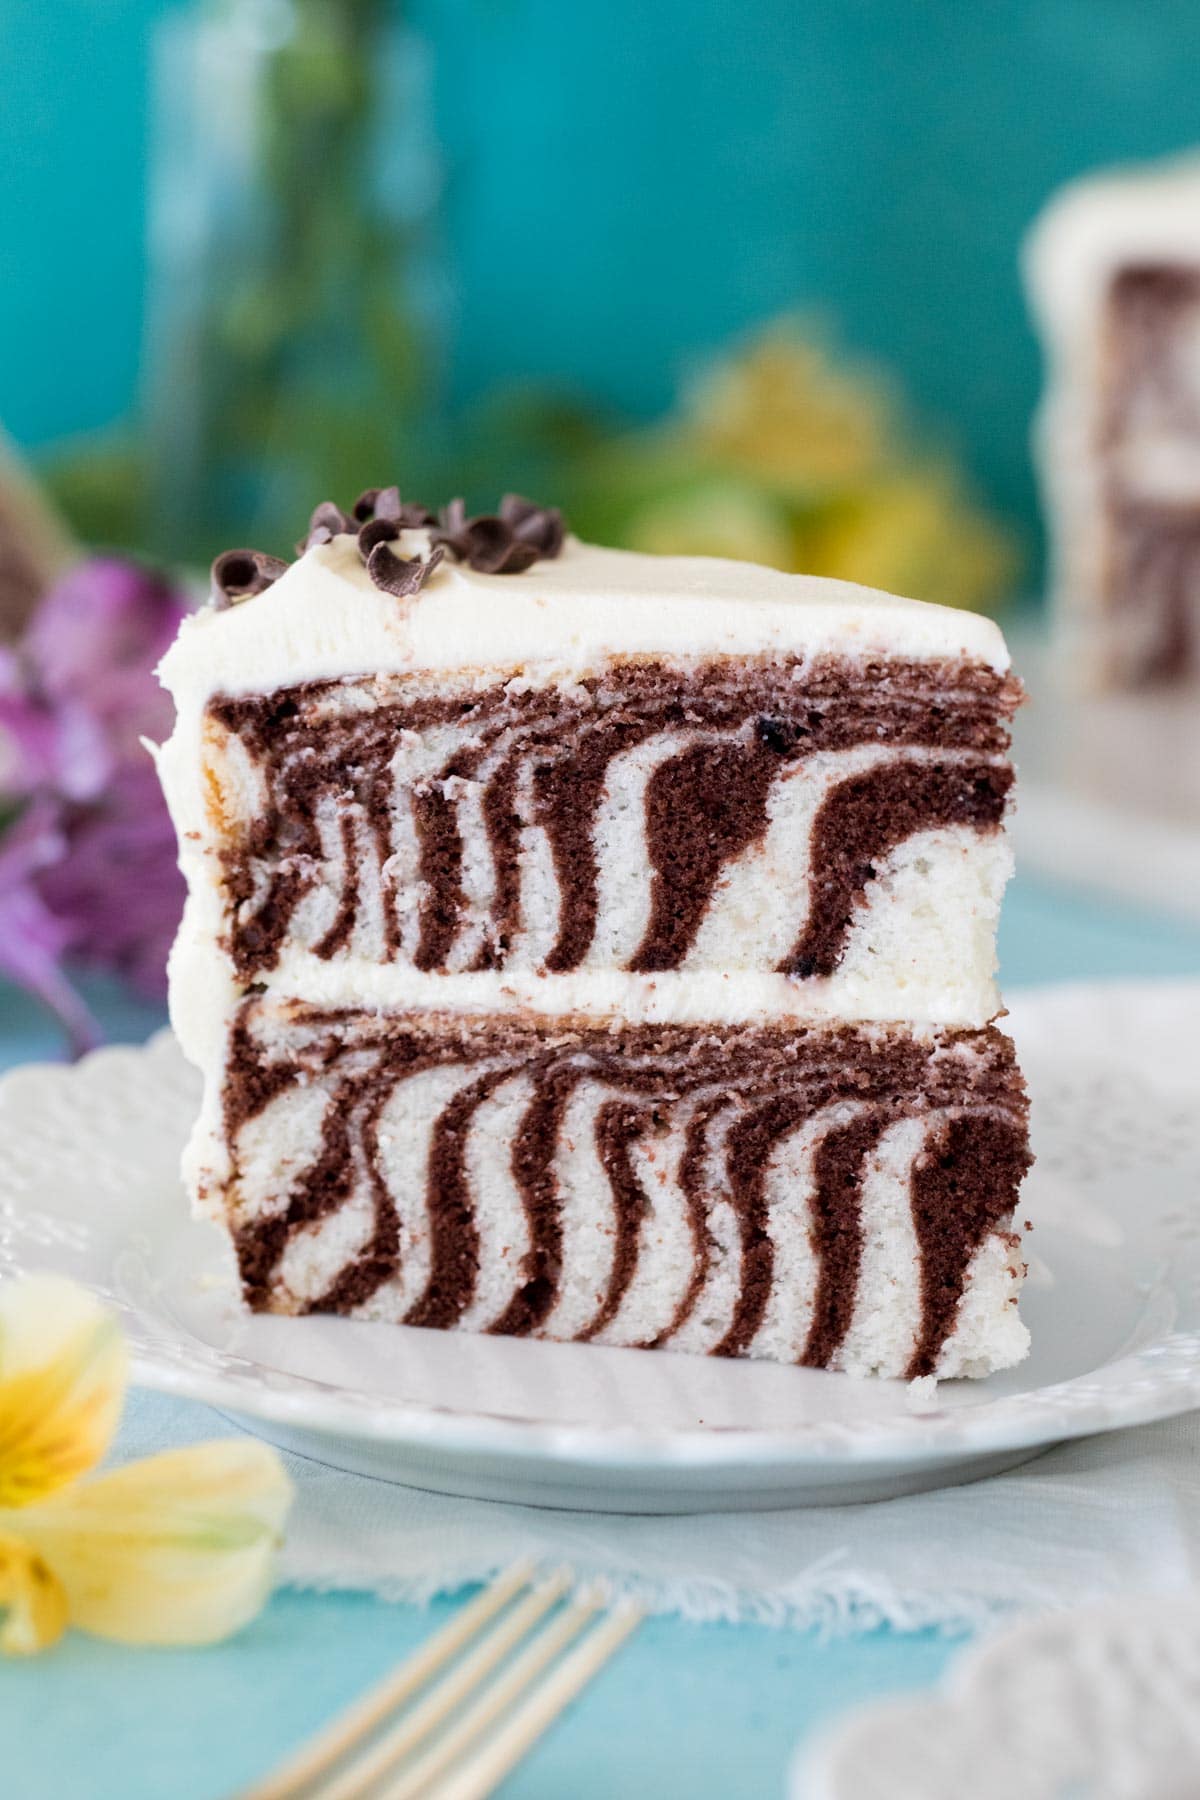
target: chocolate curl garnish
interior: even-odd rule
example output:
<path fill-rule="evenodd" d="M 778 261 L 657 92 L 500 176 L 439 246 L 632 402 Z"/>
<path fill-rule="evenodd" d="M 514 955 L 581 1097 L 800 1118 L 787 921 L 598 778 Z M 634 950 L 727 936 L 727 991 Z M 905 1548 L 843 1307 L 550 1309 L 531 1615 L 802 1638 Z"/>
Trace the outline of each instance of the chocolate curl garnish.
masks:
<path fill-rule="evenodd" d="M 421 504 L 403 502 L 398 486 L 364 489 L 348 513 L 332 502 L 323 502 L 313 510 L 305 540 L 296 546 L 297 554 L 345 535 L 355 535 L 358 552 L 374 585 L 401 599 L 417 593 L 448 552 L 478 572 L 489 574 L 521 573 L 542 557 L 557 557 L 564 543 L 564 523 L 557 509 L 540 507 L 522 496 L 506 493 L 496 514 L 468 516 L 463 499 L 456 498 L 437 516 Z M 241 549 L 224 552 L 212 565 L 213 603 L 221 609 L 265 590 L 289 565 L 255 550 Z M 404 558 L 390 547 L 406 530 L 429 530 L 431 547 L 425 557 Z"/>
<path fill-rule="evenodd" d="M 492 574 L 519 573 L 530 567 L 542 553 L 535 543 L 521 541 L 515 535 L 512 525 L 500 515 L 478 515 L 468 518 L 462 498 L 456 498 L 443 510 L 439 528 L 433 535 L 435 542 L 445 545 L 455 557 L 477 572 Z"/>
<path fill-rule="evenodd" d="M 398 523 L 384 517 L 377 517 L 360 526 L 357 536 L 358 549 L 364 560 L 368 560 L 371 552 L 376 546 L 393 541 L 400 536 L 400 527 Z"/>
<path fill-rule="evenodd" d="M 529 566 L 536 558 L 537 553 L 515 545 L 511 529 L 499 516 L 485 514 L 467 517 L 463 500 L 457 497 L 442 511 L 440 528 L 434 533 L 434 541 L 445 546 L 459 560 L 478 572 L 497 574 L 507 570 L 512 552 L 516 546 L 518 558 L 525 557 L 522 566 Z"/>
<path fill-rule="evenodd" d="M 352 508 L 355 522 L 364 523 L 376 520 L 385 520 L 393 523 L 400 529 L 420 529 L 437 524 L 436 516 L 421 504 L 402 502 L 398 487 L 392 486 L 384 488 L 368 488 L 359 495 Z M 353 523 L 347 528 L 355 529 Z"/>
<path fill-rule="evenodd" d="M 556 557 L 562 549 L 565 533 L 561 515 L 556 509 L 540 507 L 518 495 L 505 495 L 498 514 L 467 517 L 464 500 L 456 498 L 442 511 L 439 528 L 433 533 L 434 541 L 445 545 L 453 555 L 476 571 L 489 574 L 511 574 L 523 572 L 541 557 Z"/>
<path fill-rule="evenodd" d="M 240 601 L 263 592 L 286 571 L 289 565 L 280 559 L 252 549 L 243 548 L 225 551 L 216 558 L 211 567 L 211 594 L 214 605 L 220 611 Z"/>
<path fill-rule="evenodd" d="M 377 488 L 368 488 L 362 492 L 354 502 L 351 510 L 355 521 L 361 524 L 366 522 L 375 516 L 375 504 L 381 491 Z"/>
<path fill-rule="evenodd" d="M 561 552 L 565 538 L 565 530 L 562 515 L 558 509 L 542 507 L 517 494 L 506 494 L 502 499 L 499 511 L 501 517 L 510 527 L 516 540 L 535 546 L 540 557 L 554 559 Z"/>
<path fill-rule="evenodd" d="M 455 554 L 459 554 L 458 546 L 461 543 L 465 549 L 465 532 L 469 522 L 463 497 L 456 497 L 441 508 L 435 539 L 446 544 Z"/>
<path fill-rule="evenodd" d="M 398 598 L 406 598 L 416 594 L 442 560 L 444 552 L 440 547 L 432 548 L 427 558 L 406 559 L 397 555 L 386 542 L 377 542 L 366 557 L 366 566 L 369 577 L 378 588 Z"/>
<path fill-rule="evenodd" d="M 335 536 L 355 532 L 357 528 L 356 522 L 332 501 L 321 502 L 313 511 L 305 538 L 296 546 L 297 554 L 302 554 L 308 549 L 316 545 L 332 541 Z"/>

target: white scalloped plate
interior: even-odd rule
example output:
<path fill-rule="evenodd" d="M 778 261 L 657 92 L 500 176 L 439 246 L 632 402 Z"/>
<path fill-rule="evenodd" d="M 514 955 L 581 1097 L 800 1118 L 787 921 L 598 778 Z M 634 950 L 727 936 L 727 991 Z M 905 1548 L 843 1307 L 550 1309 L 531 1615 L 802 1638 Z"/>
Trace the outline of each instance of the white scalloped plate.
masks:
<path fill-rule="evenodd" d="M 189 1219 L 175 1171 L 196 1100 L 196 1081 L 168 1035 L 141 1049 L 105 1049 L 75 1067 L 28 1066 L 0 1082 L 0 1273 L 49 1267 L 83 1280 L 122 1310 L 142 1384 L 209 1402 L 277 1443 L 351 1470 L 440 1491 L 607 1511 L 682 1511 L 775 1507 L 880 1498 L 993 1474 L 1061 1440 L 1172 1415 L 1200 1404 L 1200 984 L 1125 984 L 1025 992 L 1013 1002 L 1011 1022 L 1033 1091 L 1036 1164 L 1022 1210 L 1035 1222 L 1024 1308 L 1035 1346 L 1025 1365 L 982 1383 L 944 1383 L 933 1393 L 775 1365 L 450 1334 L 342 1321 L 248 1318 L 237 1304 L 228 1246 L 212 1226 Z"/>

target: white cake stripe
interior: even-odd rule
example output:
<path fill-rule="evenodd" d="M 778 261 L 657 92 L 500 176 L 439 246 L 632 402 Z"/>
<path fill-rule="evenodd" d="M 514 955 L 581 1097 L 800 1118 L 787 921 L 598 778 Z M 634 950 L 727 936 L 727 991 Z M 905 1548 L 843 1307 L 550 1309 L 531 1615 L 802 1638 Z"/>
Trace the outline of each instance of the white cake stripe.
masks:
<path fill-rule="evenodd" d="M 820 1269 L 813 1242 L 814 1159 L 828 1132 L 860 1116 L 864 1109 L 843 1103 L 827 1108 L 777 1141 L 770 1154 L 765 1179 L 768 1230 L 773 1244 L 773 1281 L 762 1321 L 747 1354 L 788 1362 L 801 1361 L 808 1338 Z"/>
<path fill-rule="evenodd" d="M 591 946 L 585 961 L 591 967 L 626 967 L 642 942 L 651 914 L 651 867 L 646 837 L 646 789 L 656 773 L 665 764 L 701 739 L 700 734 L 670 731 L 654 735 L 631 750 L 612 758 L 608 766 L 603 793 L 592 825 L 591 836 L 597 864 L 597 918 Z"/>
<path fill-rule="evenodd" d="M 529 1076 L 518 1075 L 498 1086 L 477 1108 L 471 1120 L 467 1141 L 466 1170 L 476 1202 L 474 1212 L 479 1238 L 479 1260 L 474 1295 L 460 1317 L 459 1327 L 466 1330 L 482 1330 L 502 1315 L 521 1282 L 531 1242 L 523 1199 L 512 1172 L 511 1145 L 534 1092 Z"/>
<path fill-rule="evenodd" d="M 555 1160 L 555 1174 L 561 1196 L 562 1270 L 556 1302 L 538 1335 L 573 1338 L 581 1334 L 596 1315 L 605 1298 L 612 1274 L 616 1229 L 613 1195 L 599 1156 L 596 1138 L 597 1117 L 602 1107 L 616 1097 L 613 1090 L 595 1081 L 581 1080 L 571 1095 L 563 1117 Z"/>
<path fill-rule="evenodd" d="M 648 1205 L 639 1227 L 636 1265 L 632 1279 L 610 1324 L 597 1334 L 595 1341 L 623 1345 L 649 1344 L 666 1335 L 688 1291 L 697 1255 L 687 1199 L 679 1184 L 679 1165 L 683 1148 L 683 1130 L 647 1135 L 635 1148 L 632 1161 Z"/>
<path fill-rule="evenodd" d="M 432 1265 L 427 1200 L 429 1144 L 436 1122 L 455 1095 L 478 1077 L 478 1067 L 451 1065 L 424 1070 L 397 1082 L 378 1119 L 375 1131 L 379 1168 L 400 1225 L 400 1247 L 397 1273 L 360 1309 L 364 1316 L 403 1319 L 425 1293 Z"/>
<path fill-rule="evenodd" d="M 866 1158 L 860 1187 L 861 1255 L 857 1291 L 850 1326 L 835 1358 L 835 1366 L 857 1367 L 864 1361 L 875 1361 L 887 1368 L 903 1367 L 917 1336 L 921 1319 L 921 1253 L 913 1225 L 909 1187 L 910 1170 L 924 1148 L 928 1136 L 941 1121 L 940 1113 L 899 1120 L 887 1129 Z"/>

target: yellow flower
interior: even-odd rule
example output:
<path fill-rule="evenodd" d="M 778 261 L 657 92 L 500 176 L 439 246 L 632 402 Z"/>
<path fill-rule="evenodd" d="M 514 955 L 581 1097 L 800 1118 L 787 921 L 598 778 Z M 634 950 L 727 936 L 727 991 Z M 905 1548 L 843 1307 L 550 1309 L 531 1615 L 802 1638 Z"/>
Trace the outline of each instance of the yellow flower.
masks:
<path fill-rule="evenodd" d="M 807 334 L 801 321 L 785 316 L 749 338 L 695 379 L 684 396 L 683 412 L 687 427 L 726 464 L 784 493 L 808 494 L 864 479 L 883 457 L 890 425 L 891 401 L 886 388 L 876 377 L 837 366 L 817 337 Z"/>
<path fill-rule="evenodd" d="M 851 492 L 805 540 L 797 559 L 813 573 L 829 575 L 947 605 L 982 607 L 1008 589 L 1018 569 L 1018 559 L 1007 535 L 969 499 L 952 468 L 926 462 L 886 475 Z"/>
<path fill-rule="evenodd" d="M 130 1644 L 201 1644 L 225 1637 L 253 1618 L 269 1591 L 271 1565 L 292 1496 L 277 1454 L 252 1440 L 208 1443 L 163 1453 L 103 1475 L 90 1474 L 109 1448 L 120 1414 L 128 1372 L 127 1352 L 115 1319 L 86 1290 L 56 1277 L 34 1277 L 0 1287 L 0 1651 L 26 1655 L 54 1643 L 68 1624 Z"/>
<path fill-rule="evenodd" d="M 67 1602 L 64 1590 L 40 1556 L 17 1538 L 0 1533 L 0 1608 L 4 1612 L 0 1624 L 0 1651 L 9 1654 L 31 1654 L 57 1640 L 67 1624 Z"/>
<path fill-rule="evenodd" d="M 727 557 L 787 568 L 793 546 L 787 514 L 765 494 L 715 477 L 706 483 L 699 482 L 685 491 L 654 498 L 638 509 L 628 522 L 624 540 L 632 548 L 657 554 L 679 554 Z"/>

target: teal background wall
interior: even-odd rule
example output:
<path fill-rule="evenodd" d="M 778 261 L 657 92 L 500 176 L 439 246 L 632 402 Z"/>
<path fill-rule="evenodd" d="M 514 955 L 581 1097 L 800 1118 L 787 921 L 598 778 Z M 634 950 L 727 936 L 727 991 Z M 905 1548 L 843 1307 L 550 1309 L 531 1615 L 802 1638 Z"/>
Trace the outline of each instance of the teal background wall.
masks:
<path fill-rule="evenodd" d="M 417 0 L 407 11 L 434 49 L 433 104 L 447 172 L 442 232 L 455 303 L 451 329 L 455 386 L 466 396 L 495 378 L 535 374 L 573 383 L 640 414 L 661 408 L 687 359 L 774 310 L 797 304 L 823 310 L 850 346 L 893 367 L 926 418 L 965 455 L 994 503 L 1032 526 L 1035 511 L 1026 437 L 1039 374 L 1015 270 L 1021 230 L 1058 181 L 1098 163 L 1177 150 L 1200 140 L 1200 7 L 1188 0 L 538 0 Z M 134 403 L 142 318 L 148 35 L 170 0 L 0 0 L 0 194 L 0 421 L 33 446 L 126 416 Z"/>

